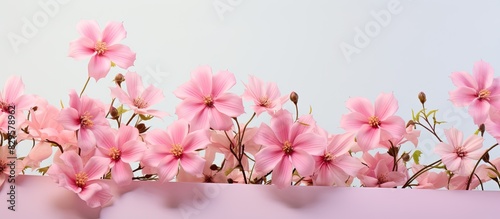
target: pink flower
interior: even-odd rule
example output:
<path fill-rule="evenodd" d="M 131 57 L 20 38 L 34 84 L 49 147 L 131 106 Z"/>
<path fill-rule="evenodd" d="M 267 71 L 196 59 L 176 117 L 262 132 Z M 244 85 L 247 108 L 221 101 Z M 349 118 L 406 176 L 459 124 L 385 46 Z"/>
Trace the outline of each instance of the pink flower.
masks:
<path fill-rule="evenodd" d="M 496 78 L 493 78 L 494 75 L 492 67 L 487 63 L 483 61 L 479 61 L 474 64 L 473 77 L 465 72 L 456 72 L 451 75 L 452 82 L 457 86 L 456 90 L 449 92 L 450 100 L 457 106 L 469 106 L 469 113 L 473 118 L 475 124 L 479 125 L 484 123 L 488 116 L 488 112 L 491 104 L 496 108 L 500 108 L 500 80 Z"/>
<path fill-rule="evenodd" d="M 253 108 L 258 117 L 262 112 L 266 111 L 270 114 L 273 114 L 275 111 L 280 110 L 283 103 L 286 102 L 287 98 L 286 96 L 280 98 L 280 93 L 276 84 L 271 82 L 266 84 L 260 79 L 250 75 L 248 85 L 245 85 L 246 88 L 242 97 L 249 100 L 253 100 L 254 104 Z"/>
<path fill-rule="evenodd" d="M 392 94 L 380 94 L 375 101 L 375 106 L 370 104 L 369 100 L 362 98 L 351 98 L 347 103 L 347 108 L 352 112 L 341 117 L 341 127 L 349 132 L 353 131 L 357 133 L 356 138 L 359 145 L 364 152 L 377 147 L 381 141 L 386 141 L 392 138 L 400 138 L 405 132 L 405 124 L 403 119 L 398 116 L 394 116 L 394 113 L 398 110 L 398 105 L 397 101 Z"/>
<path fill-rule="evenodd" d="M 306 177 L 312 175 L 314 170 L 314 160 L 312 156 L 321 154 L 324 150 L 326 142 L 325 138 L 310 131 L 314 126 L 310 123 L 304 120 L 293 122 L 291 113 L 285 110 L 281 110 L 275 113 L 271 121 L 271 127 L 263 123 L 260 127 L 259 131 L 256 135 L 254 141 L 259 144 L 264 148 L 255 155 L 256 164 L 255 169 L 256 173 L 260 175 L 264 175 L 273 170 L 272 177 L 272 182 L 280 188 L 288 186 L 291 184 L 293 166 L 294 166 L 300 175 Z"/>
<path fill-rule="evenodd" d="M 359 160 L 349 155 L 348 152 L 354 142 L 354 135 L 347 132 L 346 134 L 334 135 L 330 140 L 322 156 L 314 156 L 315 159 L 316 169 L 313 179 L 314 185 L 330 186 L 334 184 L 338 186 L 346 186 L 346 182 L 349 176 L 356 176 L 359 171 L 364 167 Z"/>
<path fill-rule="evenodd" d="M 216 130 L 230 130 L 233 124 L 230 117 L 237 117 L 245 112 L 241 98 L 234 94 L 226 93 L 236 82 L 234 75 L 227 71 L 221 71 L 217 74 L 213 76 L 210 67 L 204 66 L 196 69 L 191 75 L 191 80 L 178 88 L 174 93 L 177 97 L 183 100 L 176 108 L 176 113 L 180 119 L 185 119 L 189 121 L 193 129 L 208 128 L 210 127 Z"/>
<path fill-rule="evenodd" d="M 12 76 L 7 79 L 3 90 L 0 94 L 0 115 L 7 114 L 7 115 L 11 114 L 11 110 L 14 109 L 15 113 L 16 123 L 15 127 L 17 127 L 24 122 L 25 118 L 23 111 L 31 108 L 35 99 L 32 95 L 24 95 L 24 84 L 19 76 Z M 7 127 L 1 124 L 0 129 L 4 129 L 7 130 Z M 13 108 L 9 106 L 15 106 Z"/>
<path fill-rule="evenodd" d="M 70 106 L 61 110 L 59 114 L 58 121 L 65 129 L 76 131 L 78 130 L 78 145 L 81 149 L 83 154 L 88 154 L 95 148 L 96 140 L 93 132 L 98 129 L 109 127 L 109 124 L 105 117 L 105 107 L 99 102 L 85 96 L 79 98 L 77 93 L 73 90 L 70 93 Z"/>
<path fill-rule="evenodd" d="M 194 175 L 187 172 L 181 167 L 179 168 L 179 172 L 176 179 L 177 182 L 188 182 L 211 183 L 227 183 L 228 178 L 226 176 L 223 171 L 218 170 L 212 170 L 212 165 L 216 155 L 215 149 L 211 147 L 207 147 L 205 151 L 205 155 L 204 157 L 206 161 L 204 165 L 202 175 Z M 240 179 L 243 180 L 245 179 Z"/>
<path fill-rule="evenodd" d="M 9 157 L 16 156 L 14 155 L 10 155 L 10 150 L 9 150 L 7 145 L 5 145 L 0 147 L 0 188 L 1 188 L 3 184 L 8 178 L 10 176 L 11 166 L 7 165 L 11 162 L 15 160 L 12 159 L 7 158 Z"/>
<path fill-rule="evenodd" d="M 393 157 L 387 154 L 380 154 L 377 152 L 373 157 L 368 153 L 364 153 L 362 157 L 364 162 L 368 166 L 359 172 L 358 177 L 363 185 L 366 187 L 373 187 L 390 188 L 400 186 L 404 184 L 407 179 L 407 173 L 406 168 L 403 164 L 399 163 L 397 165 L 397 170 L 393 170 L 394 166 L 394 162 Z"/>
<path fill-rule="evenodd" d="M 75 151 L 69 151 L 64 153 L 60 157 L 62 163 L 54 163 L 48 170 L 47 174 L 53 178 L 60 186 L 65 188 L 78 194 L 79 197 L 87 203 L 87 205 L 93 208 L 105 205 L 107 203 L 111 200 L 112 196 L 109 186 L 98 179 L 107 172 L 109 163 L 107 159 L 100 157 L 91 157 L 84 167 L 82 160 Z"/>
<path fill-rule="evenodd" d="M 141 160 L 146 148 L 145 143 L 138 140 L 139 136 L 138 130 L 134 127 L 123 125 L 121 125 L 117 133 L 115 133 L 110 129 L 96 130 L 94 133 L 96 137 L 97 141 L 98 154 L 108 159 L 109 165 L 111 169 L 112 178 L 118 185 L 126 185 L 132 182 L 133 173 L 130 164 Z"/>
<path fill-rule="evenodd" d="M 82 21 L 76 26 L 82 37 L 70 43 L 69 56 L 77 59 L 81 59 L 92 55 L 92 57 L 88 65 L 88 71 L 89 77 L 93 77 L 96 81 L 106 76 L 110 69 L 112 64 L 112 62 L 124 69 L 132 66 L 136 58 L 136 54 L 129 49 L 131 48 L 117 43 L 125 38 L 127 34 L 121 22 L 112 22 L 108 23 L 102 32 L 96 21 Z"/>
<path fill-rule="evenodd" d="M 204 130 L 199 130 L 191 132 L 189 130 L 189 124 L 183 120 L 177 120 L 165 130 L 152 130 L 146 137 L 146 142 L 152 146 L 147 150 L 143 160 L 148 165 L 157 168 L 157 172 L 162 182 L 167 182 L 174 178 L 178 172 L 179 164 L 187 172 L 194 175 L 201 175 L 205 161 L 199 156 L 197 151 L 204 148 L 210 143 L 209 139 L 208 132 Z"/>
<path fill-rule="evenodd" d="M 413 188 L 424 189 L 437 189 L 445 187 L 448 183 L 448 176 L 445 171 L 439 172 L 434 172 L 426 171 L 416 178 L 418 182 L 417 186 L 413 186 Z M 413 164 L 412 169 L 412 170 L 414 174 L 416 173 L 424 167 L 421 165 Z"/>
<path fill-rule="evenodd" d="M 161 90 L 151 85 L 148 88 L 144 89 L 143 85 L 142 80 L 138 74 L 134 72 L 128 72 L 125 76 L 125 80 L 127 88 L 128 94 L 123 91 L 121 87 L 111 88 L 111 92 L 113 96 L 117 98 L 124 104 L 128 106 L 137 114 L 145 114 L 159 117 L 163 117 L 167 115 L 167 113 L 156 110 L 150 109 L 151 106 L 159 102 L 164 99 L 163 94 Z"/>
<path fill-rule="evenodd" d="M 445 164 L 447 169 L 458 175 L 470 175 L 473 169 L 475 164 L 482 156 L 484 152 L 482 148 L 483 138 L 476 135 L 472 135 L 463 142 L 463 137 L 462 132 L 454 128 L 445 130 L 445 134 L 447 139 L 449 143 L 442 142 L 437 144 L 435 148 L 435 152 L 441 157 L 443 164 Z"/>

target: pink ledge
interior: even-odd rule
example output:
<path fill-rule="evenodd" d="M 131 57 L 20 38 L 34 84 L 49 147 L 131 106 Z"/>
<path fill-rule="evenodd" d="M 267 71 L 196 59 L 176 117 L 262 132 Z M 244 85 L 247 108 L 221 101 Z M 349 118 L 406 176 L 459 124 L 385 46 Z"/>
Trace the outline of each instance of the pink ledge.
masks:
<path fill-rule="evenodd" d="M 233 218 L 243 219 L 268 218 L 405 218 L 498 218 L 498 209 L 500 205 L 500 191 L 459 191 L 359 188 L 319 187 L 294 187 L 279 189 L 273 186 L 188 183 L 133 182 L 130 186 L 115 188 L 115 198 L 112 205 L 102 208 L 91 209 L 73 193 L 56 185 L 50 178 L 37 176 L 20 176 L 16 178 L 15 205 L 15 212 L 8 210 L 9 203 L 7 194 L 11 184 L 7 182 L 2 186 L 0 196 L 0 214 L 2 219 L 19 218 L 75 219 L 80 218 Z"/>

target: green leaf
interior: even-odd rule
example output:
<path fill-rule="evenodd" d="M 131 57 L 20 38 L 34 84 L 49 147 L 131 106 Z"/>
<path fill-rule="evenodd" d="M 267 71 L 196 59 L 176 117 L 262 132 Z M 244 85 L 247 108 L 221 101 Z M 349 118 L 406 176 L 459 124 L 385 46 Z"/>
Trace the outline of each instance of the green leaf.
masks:
<path fill-rule="evenodd" d="M 150 115 L 145 115 L 141 114 L 139 115 L 141 119 L 141 120 L 146 121 L 151 119 L 155 117 Z"/>
<path fill-rule="evenodd" d="M 50 166 L 45 166 L 47 167 L 38 168 L 37 171 L 38 172 L 42 174 L 43 175 L 45 175 L 47 172 Z"/>
<path fill-rule="evenodd" d="M 434 114 L 435 117 L 435 113 L 439 110 L 435 109 L 437 110 L 430 110 L 427 114 L 427 115 L 425 116 L 430 117 L 431 114 Z"/>
<path fill-rule="evenodd" d="M 418 165 L 419 164 L 419 160 L 422 153 L 420 150 L 415 150 L 415 151 L 412 156 L 415 163 L 416 164 Z"/>
<path fill-rule="evenodd" d="M 118 116 L 120 116 L 124 113 L 128 111 L 129 110 L 127 110 L 123 108 L 123 104 L 121 105 L 117 108 L 118 114 Z"/>

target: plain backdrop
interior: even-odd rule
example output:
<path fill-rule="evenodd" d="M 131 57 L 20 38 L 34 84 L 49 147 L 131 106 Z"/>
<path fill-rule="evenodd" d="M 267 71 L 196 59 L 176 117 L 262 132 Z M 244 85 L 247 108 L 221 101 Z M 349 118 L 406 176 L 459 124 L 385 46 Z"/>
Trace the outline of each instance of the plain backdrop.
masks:
<path fill-rule="evenodd" d="M 26 86 L 25 92 L 47 98 L 51 104 L 67 103 L 69 89 L 80 91 L 86 79 L 88 59 L 79 61 L 68 57 L 69 42 L 80 37 L 75 25 L 82 19 L 96 20 L 103 28 L 108 21 L 122 21 L 128 33 L 127 38 L 121 42 L 137 53 L 136 65 L 128 69 L 142 74 L 145 84 L 154 84 L 164 90 L 165 99 L 157 108 L 169 112 L 172 116 L 152 122 L 157 128 L 164 128 L 175 119 L 175 105 L 180 102 L 171 92 L 189 79 L 191 71 L 201 65 L 210 65 L 214 72 L 227 69 L 236 75 L 238 84 L 230 90 L 241 95 L 249 75 L 254 75 L 265 81 L 276 82 L 284 96 L 295 90 L 300 96 L 300 114 L 308 113 L 310 106 L 318 124 L 331 133 L 341 133 L 340 117 L 347 112 L 344 104 L 349 97 L 363 96 L 373 101 L 382 92 L 393 92 L 399 102 L 399 114 L 406 120 L 411 119 L 411 109 L 419 110 L 420 104 L 416 95 L 421 91 L 427 92 L 428 108 L 439 109 L 438 120 L 447 120 L 443 128 L 455 127 L 464 131 L 466 136 L 473 133 L 475 128 L 465 109 L 454 108 L 447 93 L 455 88 L 449 77 L 454 70 L 471 72 L 474 62 L 481 60 L 488 62 L 496 69 L 500 69 L 500 2 L 491 0 L 468 1 L 394 0 L 364 1 L 342 1 L 320 0 L 313 1 L 263 0 L 207 0 L 101 1 L 49 0 L 27 1 L 5 0 L 0 5 L 0 87 L 9 75 L 21 75 Z M 127 71 L 114 67 L 105 79 L 90 82 L 86 95 L 109 102 L 109 87 L 114 86 L 112 80 L 116 73 Z M 436 140 L 423 133 L 421 146 L 423 151 L 431 153 Z M 423 155 L 424 160 L 432 162 L 436 156 Z M 253 112 L 248 107 L 245 119 Z M 494 142 L 491 138 L 485 148 Z M 491 156 L 500 155 L 497 150 Z M 258 120 L 251 125 L 260 125 Z M 268 121 L 264 115 L 260 120 Z"/>

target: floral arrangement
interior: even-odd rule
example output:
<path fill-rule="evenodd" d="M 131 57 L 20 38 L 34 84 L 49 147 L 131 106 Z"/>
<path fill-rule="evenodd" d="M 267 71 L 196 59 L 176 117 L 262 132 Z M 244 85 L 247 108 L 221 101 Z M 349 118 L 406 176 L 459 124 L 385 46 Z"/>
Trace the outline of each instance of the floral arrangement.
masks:
<path fill-rule="evenodd" d="M 492 66 L 483 61 L 475 63 L 472 75 L 465 72 L 452 72 L 451 79 L 457 88 L 449 93 L 451 101 L 458 107 L 468 107 L 470 116 L 478 127 L 477 132 L 464 137 L 462 132 L 454 128 L 444 130 L 447 139 L 441 139 L 436 131 L 443 122 L 438 120 L 437 111 L 426 108 L 426 93 L 418 94 L 420 110 L 416 110 L 407 122 L 395 114 L 399 104 L 392 93 L 381 93 L 373 103 L 365 98 L 350 98 L 346 104 L 350 112 L 342 116 L 340 125 L 346 133 L 331 134 L 317 125 L 311 112 L 300 116 L 298 106 L 299 96 L 295 92 L 282 96 L 276 84 L 250 76 L 241 96 L 228 91 L 237 83 L 235 77 L 230 71 L 220 71 L 213 75 L 211 67 L 203 66 L 193 70 L 190 80 L 175 90 L 174 95 L 183 101 L 174 110 L 178 119 L 167 127 L 149 127 L 148 122 L 169 115 L 154 106 L 165 98 L 161 89 L 150 85 L 146 87 L 138 73 L 132 72 L 116 75 L 110 90 L 110 98 L 104 101 L 85 95 L 91 77 L 97 81 L 107 77 L 112 66 L 126 70 L 134 64 L 137 55 L 128 47 L 119 42 L 127 36 L 122 22 L 109 22 L 102 31 L 96 21 L 81 21 L 76 27 L 82 36 L 69 44 L 69 56 L 76 59 L 90 59 L 88 66 L 88 79 L 80 93 L 73 90 L 69 92 L 69 103 L 61 103 L 61 107 L 55 107 L 39 96 L 24 94 L 24 86 L 20 77 L 13 76 L 8 79 L 0 96 L 0 185 L 29 169 L 51 177 L 58 185 L 74 192 L 91 207 L 106 206 L 112 198 L 109 185 L 102 180 L 112 180 L 117 185 L 126 185 L 135 180 L 220 183 L 273 184 L 280 188 L 299 185 L 316 186 L 352 186 L 356 183 L 364 187 L 405 188 L 468 190 L 480 188 L 489 181 L 500 185 L 500 158 L 491 159 L 488 152 L 499 145 L 484 146 L 485 133 L 500 141 L 500 79 L 494 77 Z M 421 164 L 419 158 L 422 152 L 417 148 L 421 131 L 430 132 L 436 139 L 435 152 L 441 159 L 429 164 Z M 25 142 L 32 147 L 24 158 L 16 156 L 16 147 Z M 256 124 L 254 119 L 268 113 L 270 121 Z M 243 100 L 254 103 L 250 110 L 244 110 Z M 284 104 L 293 104 L 295 113 L 284 109 Z M 52 159 L 51 165 L 40 167 L 41 161 Z M 241 116 L 250 112 L 250 120 L 242 121 Z M 411 144 L 411 150 L 404 151 L 402 144 Z M 18 166 L 11 166 L 13 155 Z"/>

